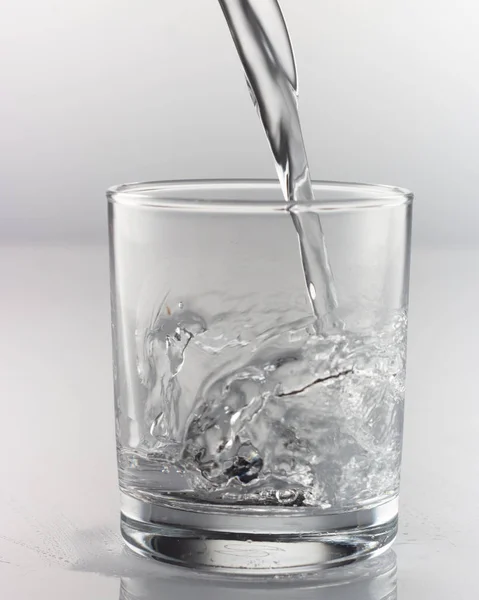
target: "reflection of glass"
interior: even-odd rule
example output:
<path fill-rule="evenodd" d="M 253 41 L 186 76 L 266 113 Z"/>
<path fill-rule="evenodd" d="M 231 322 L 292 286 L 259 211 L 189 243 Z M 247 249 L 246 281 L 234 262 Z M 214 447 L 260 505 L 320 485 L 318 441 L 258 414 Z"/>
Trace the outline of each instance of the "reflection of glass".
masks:
<path fill-rule="evenodd" d="M 350 600 L 397 600 L 396 556 L 390 551 L 380 557 L 371 559 L 349 566 L 345 566 L 306 577 L 297 576 L 266 578 L 247 582 L 240 579 L 227 579 L 223 577 L 215 577 L 209 579 L 185 575 L 181 578 L 176 570 L 174 575 L 165 571 L 159 577 L 131 578 L 122 578 L 119 600 L 178 600 L 190 598 L 197 600 L 269 600 Z"/>
<path fill-rule="evenodd" d="M 395 188 L 349 184 L 315 184 L 316 203 L 288 206 L 282 199 L 279 184 L 263 181 L 124 185 L 109 193 L 118 460 L 122 502 L 122 535 L 132 548 L 172 563 L 237 572 L 248 568 L 258 573 L 303 571 L 321 564 L 337 564 L 374 553 L 391 543 L 396 533 L 403 414 L 411 195 Z M 314 223 L 321 218 L 339 302 L 338 310 L 315 319 L 304 283 L 297 233 L 291 222 L 291 212 L 301 213 L 311 257 L 315 255 Z M 329 282 L 316 281 L 317 293 Z"/>

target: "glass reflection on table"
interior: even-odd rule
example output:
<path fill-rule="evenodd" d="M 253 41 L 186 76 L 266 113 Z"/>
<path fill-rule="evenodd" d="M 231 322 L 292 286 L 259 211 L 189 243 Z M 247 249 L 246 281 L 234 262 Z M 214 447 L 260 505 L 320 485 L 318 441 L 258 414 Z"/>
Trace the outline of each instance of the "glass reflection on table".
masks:
<path fill-rule="evenodd" d="M 244 578 L 240 577 L 235 578 L 208 573 L 204 574 L 180 568 L 172 568 L 159 564 L 159 574 L 121 579 L 120 600 L 180 600 L 184 599 L 205 600 L 282 600 L 353 600 L 397 600 L 397 580 L 396 557 L 393 551 L 389 551 L 382 556 L 353 564 L 324 571 L 303 575 Z"/>

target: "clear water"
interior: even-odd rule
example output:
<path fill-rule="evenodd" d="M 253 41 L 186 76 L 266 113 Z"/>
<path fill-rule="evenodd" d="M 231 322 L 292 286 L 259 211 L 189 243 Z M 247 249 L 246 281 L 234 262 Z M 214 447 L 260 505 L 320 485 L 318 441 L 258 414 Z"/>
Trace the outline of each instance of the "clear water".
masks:
<path fill-rule="evenodd" d="M 329 317 L 337 304 L 337 299 L 320 219 L 316 213 L 294 213 L 294 202 L 306 203 L 314 200 L 314 196 L 298 110 L 298 75 L 291 41 L 282 12 L 277 0 L 219 0 L 229 27 L 244 70 L 248 86 L 272 152 L 285 200 L 292 204 L 290 212 L 298 237 L 302 264 L 307 288 L 313 311 L 320 322 Z"/>
<path fill-rule="evenodd" d="M 149 329 L 138 333 L 139 373 L 148 393 L 143 421 L 145 426 L 141 443 L 136 450 L 122 450 L 120 454 L 120 474 L 122 486 L 133 495 L 166 492 L 184 498 L 216 503 L 273 504 L 287 506 L 315 506 L 324 509 L 347 509 L 390 498 L 397 494 L 402 432 L 406 320 L 402 312 L 391 314 L 375 331 L 352 332 L 334 330 L 318 334 L 311 318 L 259 331 L 258 325 L 263 320 L 253 310 L 219 315 L 209 323 L 199 315 L 179 306 L 174 311 L 164 306 Z M 188 361 L 210 365 L 211 369 L 198 386 L 196 396 L 188 401 L 186 388 L 191 388 Z M 186 419 L 180 413 L 180 407 L 191 404 Z"/>
<path fill-rule="evenodd" d="M 119 458 L 121 487 L 130 494 L 141 497 L 164 495 L 195 501 L 236 505 L 314 506 L 324 510 L 344 510 L 376 504 L 397 495 L 401 446 L 404 385 L 406 316 L 401 310 L 376 320 L 377 326 L 358 332 L 336 324 L 337 300 L 319 215 L 295 210 L 296 205 L 314 200 L 297 107 L 298 80 L 294 56 L 286 26 L 277 0 L 220 0 L 246 75 L 251 94 L 267 136 L 299 242 L 302 265 L 313 315 L 302 320 L 270 319 L 280 313 L 269 303 L 263 315 L 257 305 L 212 316 L 197 312 L 179 300 L 174 307 L 163 302 L 147 327 L 136 332 L 138 375 L 146 395 L 144 414 L 136 416 L 137 442 L 134 449 L 120 436 L 132 426 L 120 421 L 129 417 L 119 414 Z"/>

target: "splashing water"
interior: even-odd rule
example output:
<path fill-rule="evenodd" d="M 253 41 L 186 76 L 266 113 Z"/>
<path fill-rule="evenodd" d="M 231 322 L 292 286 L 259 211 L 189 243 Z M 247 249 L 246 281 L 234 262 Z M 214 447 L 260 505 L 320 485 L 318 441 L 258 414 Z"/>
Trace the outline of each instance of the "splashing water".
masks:
<path fill-rule="evenodd" d="M 144 430 L 141 445 L 135 450 L 126 450 L 120 457 L 120 479 L 124 491 L 141 497 L 169 493 L 192 500 L 231 504 L 302 506 L 343 509 L 392 497 L 397 493 L 401 448 L 406 338 L 406 316 L 404 312 L 392 313 L 374 328 L 362 332 L 336 331 L 316 333 L 309 318 L 266 329 L 262 315 L 251 308 L 241 313 L 230 312 L 208 321 L 188 309 L 180 309 L 168 314 L 163 311 L 145 332 L 138 331 L 138 369 L 149 392 L 143 420 Z M 185 388 L 191 387 L 191 371 L 184 372 L 184 365 L 207 364 L 194 383 L 195 396 L 192 400 Z M 248 329 L 251 335 L 248 340 L 237 333 Z M 179 408 L 187 406 L 185 419 L 179 417 Z"/>
<path fill-rule="evenodd" d="M 176 499 L 227 504 L 313 506 L 328 510 L 354 509 L 395 497 L 398 490 L 401 447 L 406 337 L 406 313 L 400 309 L 379 319 L 366 331 L 350 331 L 337 325 L 337 299 L 320 218 L 307 208 L 314 198 L 298 110 L 298 78 L 292 46 L 280 7 L 276 0 L 219 0 L 245 71 L 247 82 L 273 154 L 284 197 L 298 236 L 304 276 L 313 316 L 296 318 L 288 307 L 279 307 L 269 300 L 263 306 L 233 307 L 209 317 L 194 311 L 192 302 L 183 297 L 172 311 L 163 301 L 148 323 L 136 324 L 138 377 L 145 391 L 144 413 L 135 422 L 135 447 L 122 448 L 119 455 L 121 489 L 142 499 L 170 495 Z"/>

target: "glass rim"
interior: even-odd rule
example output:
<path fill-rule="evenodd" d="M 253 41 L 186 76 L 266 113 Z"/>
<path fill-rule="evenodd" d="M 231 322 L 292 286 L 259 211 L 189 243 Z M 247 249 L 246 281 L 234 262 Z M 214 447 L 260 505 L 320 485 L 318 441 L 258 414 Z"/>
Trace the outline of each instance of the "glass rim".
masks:
<path fill-rule="evenodd" d="M 312 209 L 316 212 L 372 209 L 393 207 L 412 204 L 415 194 L 404 188 L 379 184 L 331 181 L 313 181 L 313 190 L 316 196 L 315 200 L 306 202 L 284 202 L 279 181 L 272 179 L 196 179 L 194 180 L 175 180 L 136 182 L 112 186 L 106 191 L 109 203 L 148 208 L 168 209 L 207 212 L 239 211 L 244 212 L 308 212 Z M 222 193 L 228 194 L 228 198 L 221 196 L 213 197 Z M 256 199 L 254 192 L 263 197 Z M 271 198 L 264 196 L 271 193 Z"/>

